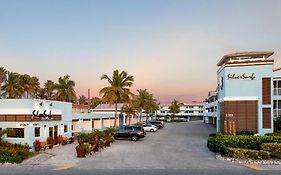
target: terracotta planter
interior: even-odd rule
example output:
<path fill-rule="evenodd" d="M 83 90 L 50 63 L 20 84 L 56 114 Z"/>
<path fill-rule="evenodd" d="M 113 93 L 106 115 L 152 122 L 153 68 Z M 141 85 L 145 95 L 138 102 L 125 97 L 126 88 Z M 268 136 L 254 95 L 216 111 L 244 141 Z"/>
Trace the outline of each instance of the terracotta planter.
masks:
<path fill-rule="evenodd" d="M 53 148 L 53 144 L 51 144 L 50 146 L 49 144 L 49 149 L 52 149 Z"/>
<path fill-rule="evenodd" d="M 105 147 L 110 147 L 110 142 L 109 141 L 105 141 Z"/>
<path fill-rule="evenodd" d="M 78 158 L 82 158 L 86 156 L 85 155 L 83 148 L 79 145 L 77 147 L 76 145 L 76 150 L 77 156 Z"/>
<path fill-rule="evenodd" d="M 41 147 L 34 147 L 35 151 L 38 152 L 41 150 Z"/>

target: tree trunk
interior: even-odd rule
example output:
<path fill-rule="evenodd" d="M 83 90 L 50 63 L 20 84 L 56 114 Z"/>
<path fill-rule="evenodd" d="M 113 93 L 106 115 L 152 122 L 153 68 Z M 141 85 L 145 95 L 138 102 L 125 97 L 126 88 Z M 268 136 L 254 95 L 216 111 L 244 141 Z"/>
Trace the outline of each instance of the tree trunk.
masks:
<path fill-rule="evenodd" d="M 115 103 L 115 112 L 114 125 L 114 129 L 116 127 L 117 117 L 117 103 Z M 120 119 L 119 118 L 119 120 L 120 120 Z"/>
<path fill-rule="evenodd" d="M 0 81 L 0 99 L 2 99 L 2 81 Z"/>

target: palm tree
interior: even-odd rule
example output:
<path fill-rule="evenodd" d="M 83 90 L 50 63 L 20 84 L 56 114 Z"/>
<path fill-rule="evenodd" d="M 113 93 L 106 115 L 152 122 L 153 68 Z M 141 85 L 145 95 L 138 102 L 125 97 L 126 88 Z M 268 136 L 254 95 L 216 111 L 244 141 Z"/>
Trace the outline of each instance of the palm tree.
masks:
<path fill-rule="evenodd" d="M 74 89 L 75 85 L 75 82 L 72 80 L 70 80 L 70 76 L 68 75 L 63 76 L 65 77 L 59 77 L 58 82 L 58 84 L 56 84 L 56 89 L 57 91 L 56 96 L 57 100 L 62 101 L 71 102 L 75 102 L 77 98 L 76 97 L 76 93 Z"/>
<path fill-rule="evenodd" d="M 7 77 L 7 72 L 8 74 L 7 69 L 6 71 L 4 67 L 0 67 L 0 99 L 2 96 L 2 92 L 1 94 L 2 90 L 2 84 L 6 81 Z"/>
<path fill-rule="evenodd" d="M 169 107 L 169 112 L 173 114 L 171 116 L 173 122 L 175 115 L 176 114 L 180 112 L 180 105 L 178 101 L 174 99 Z"/>
<path fill-rule="evenodd" d="M 24 75 L 20 75 L 19 78 L 19 83 L 23 90 L 23 94 L 22 95 L 24 98 L 28 98 L 29 96 L 29 86 L 31 77 L 29 75 L 25 74 Z"/>
<path fill-rule="evenodd" d="M 101 105 L 101 99 L 97 97 L 93 97 L 90 102 L 91 109 L 92 108 L 96 108 L 100 103 Z"/>
<path fill-rule="evenodd" d="M 130 104 L 126 104 L 122 106 L 121 111 L 126 114 L 129 119 L 129 126 L 131 123 L 131 117 L 134 117 L 136 112 L 136 110 L 133 104 L 134 103 L 128 103 Z"/>
<path fill-rule="evenodd" d="M 52 100 L 54 98 L 54 94 L 55 86 L 56 86 L 54 82 L 50 80 L 46 80 L 48 81 L 44 84 L 44 89 L 47 97 L 45 97 L 49 100 Z"/>
<path fill-rule="evenodd" d="M 85 105 L 87 103 L 87 99 L 86 96 L 82 95 L 83 96 L 80 96 L 78 100 L 79 102 L 79 104 L 81 104 Z"/>
<path fill-rule="evenodd" d="M 22 94 L 24 93 L 24 89 L 21 85 L 20 80 L 20 74 L 12 72 L 10 72 L 9 71 L 7 80 L 4 86 L 3 85 L 4 93 L 5 94 L 6 94 L 8 98 L 21 98 Z"/>
<path fill-rule="evenodd" d="M 44 88 L 41 88 L 37 91 L 36 98 L 43 99 L 48 99 L 47 94 Z"/>
<path fill-rule="evenodd" d="M 110 86 L 105 87 L 100 90 L 100 95 L 102 95 L 102 100 L 110 104 L 114 104 L 115 106 L 115 112 L 114 127 L 116 127 L 117 115 L 117 104 L 119 103 L 128 102 L 133 95 L 130 91 L 130 89 L 129 89 L 133 84 L 134 79 L 133 76 L 129 75 L 128 74 L 127 72 L 123 71 L 119 73 L 119 71 L 118 70 L 114 70 L 113 73 L 112 78 L 104 74 L 101 76 L 101 80 L 107 80 L 110 85 Z"/>
<path fill-rule="evenodd" d="M 141 121 L 142 115 L 142 109 L 148 115 L 149 115 L 153 112 L 157 110 L 158 110 L 159 106 L 156 99 L 154 99 L 153 94 L 149 93 L 146 89 L 139 89 L 138 92 L 137 99 L 136 97 L 136 102 L 135 102 L 138 107 L 138 111 L 141 113 L 140 117 L 140 121 Z M 148 118 L 147 116 L 146 121 Z"/>
<path fill-rule="evenodd" d="M 35 76 L 31 77 L 30 76 L 29 82 L 28 95 L 29 93 L 31 97 L 34 98 L 39 90 L 40 88 L 40 84 L 39 79 Z"/>

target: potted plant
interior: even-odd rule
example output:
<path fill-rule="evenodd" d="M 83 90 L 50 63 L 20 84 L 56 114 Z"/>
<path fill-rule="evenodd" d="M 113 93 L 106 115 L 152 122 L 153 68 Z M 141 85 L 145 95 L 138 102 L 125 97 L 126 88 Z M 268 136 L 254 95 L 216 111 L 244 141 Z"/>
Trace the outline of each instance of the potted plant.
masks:
<path fill-rule="evenodd" d="M 55 142 L 53 138 L 52 137 L 48 137 L 47 140 L 47 144 L 49 145 L 49 149 L 52 149 L 54 145 Z"/>
<path fill-rule="evenodd" d="M 77 146 L 76 146 L 75 150 L 76 148 L 77 157 L 80 158 L 86 157 L 86 154 L 87 156 L 90 152 L 90 145 L 86 143 L 82 143 L 80 144 Z"/>
<path fill-rule="evenodd" d="M 62 144 L 63 140 L 63 136 L 61 135 L 60 134 L 57 138 L 57 144 Z"/>
<path fill-rule="evenodd" d="M 70 144 L 74 142 L 74 138 L 73 137 L 69 137 L 71 138 L 68 138 L 68 143 Z"/>
<path fill-rule="evenodd" d="M 39 152 L 41 149 L 41 142 L 40 141 L 36 139 L 33 143 L 34 148 L 36 152 Z"/>

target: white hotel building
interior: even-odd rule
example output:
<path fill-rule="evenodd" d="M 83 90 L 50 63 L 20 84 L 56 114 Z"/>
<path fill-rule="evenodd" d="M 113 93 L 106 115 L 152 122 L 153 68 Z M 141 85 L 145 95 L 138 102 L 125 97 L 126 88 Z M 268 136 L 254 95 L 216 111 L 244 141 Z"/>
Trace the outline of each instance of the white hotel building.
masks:
<path fill-rule="evenodd" d="M 274 60 L 270 58 L 273 52 L 243 52 L 241 53 L 236 53 L 224 55 L 217 65 L 219 67 L 217 73 L 217 122 L 216 120 L 217 127 L 217 131 L 221 131 L 229 133 L 237 133 L 243 131 L 251 131 L 262 135 L 266 133 L 271 133 L 274 131 L 281 131 L 281 122 L 280 124 L 281 116 L 281 69 L 273 69 Z"/>
<path fill-rule="evenodd" d="M 218 109 L 217 92 L 215 91 L 209 91 L 208 96 L 204 102 L 204 112 L 203 114 L 204 118 L 204 123 L 214 124 L 212 125 L 216 126 L 217 121 Z"/>
<path fill-rule="evenodd" d="M 36 139 L 42 141 L 46 141 L 49 136 L 56 140 L 58 136 L 62 136 L 68 138 L 73 136 L 73 133 L 82 132 L 89 132 L 95 129 L 102 130 L 114 126 L 115 111 L 113 107 L 109 105 L 103 104 L 94 109 L 90 110 L 88 105 L 79 105 L 66 102 L 54 101 L 35 99 L 0 99 L 0 135 L 3 140 L 12 143 L 28 144 L 29 146 L 33 146 L 33 143 Z M 122 114 L 120 110 L 123 104 L 118 104 L 118 112 L 117 125 L 129 124 L 129 118 Z M 131 119 L 130 124 L 136 123 L 139 120 L 136 117 Z M 8 130 L 7 134 L 1 135 L 1 131 Z"/>
<path fill-rule="evenodd" d="M 202 102 L 191 102 L 189 103 L 181 103 L 180 106 L 180 113 L 174 115 L 177 116 L 175 117 L 186 119 L 189 121 L 192 120 L 202 120 L 203 118 L 203 111 L 204 111 L 203 107 L 204 103 Z M 165 117 L 171 115 L 170 111 L 169 113 L 169 108 L 170 104 L 166 104 L 164 105 L 160 105 L 160 109 L 156 112 L 156 116 L 161 117 Z"/>

